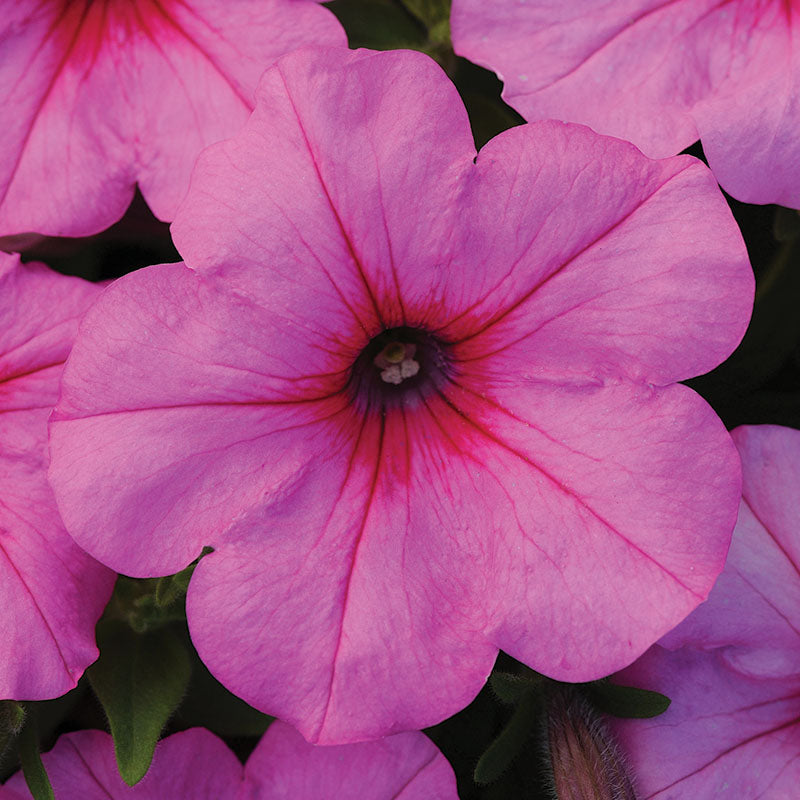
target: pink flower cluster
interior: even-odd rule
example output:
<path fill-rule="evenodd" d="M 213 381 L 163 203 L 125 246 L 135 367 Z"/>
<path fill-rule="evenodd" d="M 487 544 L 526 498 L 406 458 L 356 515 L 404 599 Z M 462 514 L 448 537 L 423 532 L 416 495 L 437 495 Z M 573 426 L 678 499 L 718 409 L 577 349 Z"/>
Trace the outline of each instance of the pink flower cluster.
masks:
<path fill-rule="evenodd" d="M 0 699 L 33 700 L 64 695 L 98 655 L 92 632 L 112 591 L 114 572 L 145 579 L 179 572 L 202 554 L 185 597 L 188 627 L 198 655 L 220 682 L 254 707 L 278 717 L 245 766 L 207 730 L 189 730 L 164 739 L 148 776 L 132 790 L 117 775 L 110 736 L 91 730 L 63 735 L 44 761 L 59 798 L 84 797 L 95 780 L 110 797 L 319 798 L 336 786 L 336 797 L 455 797 L 455 777 L 441 754 L 417 731 L 460 711 L 483 687 L 500 649 L 553 679 L 585 683 L 621 670 L 619 680 L 666 692 L 674 703 L 663 718 L 617 725 L 645 792 L 654 797 L 708 797 L 756 745 L 765 767 L 748 797 L 796 779 L 796 767 L 779 770 L 797 735 L 797 504 L 800 481 L 800 433 L 780 428 L 739 428 L 732 438 L 707 402 L 681 382 L 712 370 L 736 349 L 748 325 L 755 287 L 745 245 L 717 183 L 744 201 L 800 203 L 800 152 L 793 41 L 800 16 L 790 3 L 627 0 L 602 4 L 452 2 L 456 51 L 502 72 L 508 99 L 531 121 L 497 135 L 476 154 L 465 108 L 448 76 L 420 52 L 350 50 L 332 13 L 311 0 L 0 1 L 0 97 L 11 112 L 0 130 L 0 235 L 7 246 L 26 233 L 79 236 L 101 231 L 122 216 L 137 186 L 156 216 L 168 221 L 183 262 L 143 267 L 103 287 L 0 253 Z M 677 153 L 700 137 L 711 166 Z M 0 790 L 0 799 L 28 796 L 19 775 Z M 703 740 L 703 750 L 685 759 L 685 736 Z"/>
<path fill-rule="evenodd" d="M 704 599 L 722 565 L 738 503 L 740 470 L 730 438 L 703 401 L 674 381 L 708 370 L 728 354 L 743 335 L 753 284 L 740 237 L 708 172 L 691 158 L 651 162 L 629 145 L 596 136 L 586 129 L 549 123 L 508 130 L 475 155 L 463 109 L 450 83 L 427 58 L 415 54 L 304 50 L 286 57 L 261 80 L 253 116 L 239 135 L 203 153 L 171 232 L 186 262 L 132 272 L 108 288 L 84 320 L 51 422 L 51 479 L 68 529 L 83 548 L 117 570 L 141 577 L 175 572 L 211 545 L 192 580 L 186 602 L 190 631 L 201 658 L 222 682 L 254 706 L 288 720 L 312 741 L 350 742 L 436 723 L 468 703 L 487 679 L 499 647 L 552 677 L 589 681 L 626 664 Z M 419 367 L 401 382 L 386 381 L 384 361 Z M 702 215 L 706 233 L 685 234 L 685 218 Z M 418 101 L 400 117 L 396 110 L 414 92 Z M 344 124 L 350 132 L 345 142 L 333 132 Z M 710 242 L 697 255 L 696 236 Z"/>
<path fill-rule="evenodd" d="M 204 729 L 194 728 L 169 736 L 159 743 L 151 768 L 143 780 L 134 787 L 127 786 L 118 774 L 110 735 L 91 729 L 63 735 L 43 761 L 58 800 L 82 800 L 98 796 L 119 800 L 163 800 L 167 798 L 191 798 L 195 800 L 318 800 L 334 796 L 340 800 L 399 798 L 403 800 L 457 800 L 455 777 L 445 758 L 422 733 L 410 732 L 372 742 L 323 748 L 313 747 L 288 725 L 275 720 L 243 766 L 222 741 Z M 23 800 L 30 798 L 22 774 L 16 774 L 0 790 L 0 800 Z"/>

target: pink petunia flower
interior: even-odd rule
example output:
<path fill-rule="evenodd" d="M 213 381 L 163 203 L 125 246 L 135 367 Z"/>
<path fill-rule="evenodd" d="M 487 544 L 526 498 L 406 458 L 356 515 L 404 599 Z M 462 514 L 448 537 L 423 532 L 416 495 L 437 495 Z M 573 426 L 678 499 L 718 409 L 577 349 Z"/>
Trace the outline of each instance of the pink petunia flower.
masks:
<path fill-rule="evenodd" d="M 305 742 L 301 736 L 285 723 L 274 721 L 243 767 L 224 743 L 206 729 L 196 728 L 173 734 L 158 743 L 149 773 L 134 787 L 127 786 L 118 775 L 111 736 L 101 731 L 89 730 L 62 735 L 53 750 L 43 755 L 43 761 L 58 800 L 84 800 L 102 790 L 104 798 L 135 798 L 139 800 L 163 800 L 167 798 L 191 798 L 195 800 L 317 800 L 336 797 L 345 800 L 457 800 L 455 775 L 448 762 L 429 739 L 415 731 L 372 742 L 330 747 L 316 747 Z M 31 797 L 20 772 L 0 788 L 0 800 L 18 800 Z"/>
<path fill-rule="evenodd" d="M 728 561 L 707 602 L 620 676 L 619 681 L 661 691 L 673 700 L 667 712 L 651 720 L 621 720 L 613 723 L 637 773 L 642 798 L 678 800 L 730 796 L 747 800 L 796 797 L 800 780 L 800 431 L 768 425 L 738 428 L 732 433 L 743 460 L 743 498 Z"/>
<path fill-rule="evenodd" d="M 482 0 L 453 0 L 451 25 L 455 51 L 497 72 L 505 83 L 504 98 L 527 119 L 556 118 L 589 124 L 597 131 L 630 140 L 653 158 L 674 155 L 700 138 L 710 165 L 722 187 L 740 201 L 800 207 L 800 9 L 796 0 L 623 0 L 601 3 L 595 0 L 506 2 L 487 3 Z"/>
<path fill-rule="evenodd" d="M 263 70 L 279 56 L 303 44 L 343 44 L 346 36 L 332 13 L 309 0 L 9 0 L 0 0 L 0 106 L 4 111 L 0 135 L 0 236 L 34 231 L 50 235 L 82 236 L 99 232 L 124 215 L 137 183 L 156 216 L 170 221 L 186 190 L 192 166 L 202 147 L 236 133 L 251 112 L 253 91 Z"/>
<path fill-rule="evenodd" d="M 626 143 L 598 136 L 585 127 L 548 123 L 507 130 L 475 155 L 465 108 L 438 66 L 420 54 L 305 50 L 289 56 L 263 77 L 254 114 L 242 134 L 202 155 L 172 233 L 186 263 L 148 267 L 113 284 L 87 317 L 67 368 L 51 431 L 52 481 L 71 534 L 101 561 L 137 577 L 175 572 L 212 545 L 193 576 L 186 601 L 190 628 L 198 652 L 217 678 L 250 703 L 290 721 L 310 740 L 336 744 L 434 724 L 467 704 L 480 691 L 500 647 L 543 673 L 575 681 L 600 677 L 630 662 L 703 600 L 723 564 L 739 498 L 739 458 L 721 423 L 698 395 L 674 382 L 709 370 L 733 350 L 747 324 L 754 283 L 738 231 L 707 168 L 689 157 L 653 162 Z"/>
<path fill-rule="evenodd" d="M 59 275 L 40 264 L 21 265 L 17 256 L 0 253 L 0 643 L 0 699 L 36 700 L 59 696 L 75 686 L 85 668 L 98 657 L 93 629 L 111 593 L 115 575 L 82 552 L 65 532 L 46 478 L 47 418 L 58 396 L 59 377 L 76 332 L 78 320 L 98 294 L 100 287 L 78 279 Z"/>

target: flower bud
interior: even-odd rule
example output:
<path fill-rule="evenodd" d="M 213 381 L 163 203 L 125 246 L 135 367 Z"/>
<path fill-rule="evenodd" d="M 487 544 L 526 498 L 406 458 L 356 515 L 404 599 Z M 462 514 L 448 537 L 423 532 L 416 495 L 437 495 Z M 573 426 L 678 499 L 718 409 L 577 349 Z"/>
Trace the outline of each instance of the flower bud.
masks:
<path fill-rule="evenodd" d="M 558 800 L 636 800 L 636 795 L 623 758 L 600 714 L 574 688 L 564 685 L 554 686 L 547 699 L 546 727 L 547 731 L 546 741 L 551 791 Z"/>

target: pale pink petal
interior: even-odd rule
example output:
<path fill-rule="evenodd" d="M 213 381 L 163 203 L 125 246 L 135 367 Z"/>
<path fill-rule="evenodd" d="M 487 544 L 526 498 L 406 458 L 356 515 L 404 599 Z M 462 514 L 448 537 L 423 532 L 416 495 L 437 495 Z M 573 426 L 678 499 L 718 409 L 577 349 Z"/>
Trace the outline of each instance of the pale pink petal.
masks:
<path fill-rule="evenodd" d="M 794 133 L 800 121 L 798 42 L 800 26 L 788 3 L 741 0 L 621 0 L 602 4 L 589 0 L 567 3 L 539 0 L 523 3 L 484 3 L 477 0 L 454 0 L 451 20 L 455 51 L 497 72 L 505 83 L 504 98 L 529 120 L 553 118 L 586 123 L 599 132 L 625 138 L 656 158 L 673 155 L 701 137 L 712 170 L 724 189 L 745 202 L 777 202 L 792 206 L 800 205 L 800 148 Z"/>
<path fill-rule="evenodd" d="M 800 536 L 797 523 L 800 513 L 800 433 L 796 430 L 774 425 L 741 426 L 731 434 L 742 459 L 744 503 L 767 530 L 773 540 L 771 547 L 775 560 L 792 563 L 796 571 L 800 562 Z M 773 561 L 773 569 L 778 566 Z"/>
<path fill-rule="evenodd" d="M 248 295 L 270 298 L 279 284 L 284 292 L 302 286 L 328 294 L 338 293 L 362 326 L 377 318 L 383 328 L 428 311 L 434 299 L 460 308 L 467 298 L 442 276 L 453 265 L 453 223 L 458 183 L 476 156 L 466 114 L 455 89 L 433 61 L 419 53 L 394 51 L 387 53 L 305 50 L 288 56 L 266 73 L 257 93 L 258 107 L 241 135 L 210 149 L 199 159 L 189 195 L 171 229 L 176 245 L 189 266 L 202 272 L 224 271 L 228 281 L 242 281 Z M 295 313 L 325 315 L 310 303 Z M 263 236 L 264 215 L 269 215 L 271 235 Z M 261 284 L 252 276 L 260 270 L 270 277 Z M 227 230 L 228 235 L 209 235 L 210 230 Z"/>
<path fill-rule="evenodd" d="M 706 602 L 615 680 L 666 694 L 672 701 L 667 712 L 650 720 L 618 720 L 613 723 L 634 766 L 643 798 L 682 798 L 715 797 L 735 786 L 736 797 L 745 799 L 794 797 L 800 775 L 800 625 L 800 575 L 797 565 L 800 494 L 800 431 L 768 425 L 740 427 L 732 434 L 742 457 L 744 480 L 742 505 L 725 569 Z"/>
<path fill-rule="evenodd" d="M 476 499 L 460 498 L 471 509 L 466 516 L 501 540 L 491 560 L 494 618 L 488 633 L 498 647 L 554 678 L 571 681 L 593 680 L 629 663 L 653 641 L 673 627 L 705 598 L 720 571 L 736 516 L 739 464 L 728 434 L 706 403 L 684 386 L 661 389 L 597 383 L 576 385 L 490 383 L 475 380 L 450 393 L 449 402 L 473 430 L 460 449 L 474 465 Z"/>
<path fill-rule="evenodd" d="M 733 41 L 740 52 L 730 55 L 729 76 L 717 89 L 696 105 L 692 111 L 710 167 L 725 190 L 735 197 L 749 203 L 776 203 L 794 208 L 800 206 L 800 149 L 796 133 L 800 124 L 800 15 L 786 3 L 773 2 L 752 5 L 762 14 L 758 19 L 747 19 L 749 8 L 742 2 L 736 13 L 725 18 L 719 13 L 708 23 L 715 26 L 714 36 Z M 734 29 L 718 29 L 724 20 Z"/>
<path fill-rule="evenodd" d="M 189 626 L 199 653 L 219 679 L 251 703 L 294 722 L 311 741 L 345 741 L 428 724 L 474 696 L 484 680 L 495 650 L 462 649 L 475 633 L 553 677 L 575 681 L 594 679 L 628 663 L 705 598 L 722 565 L 738 498 L 738 460 L 728 435 L 707 406 L 687 389 L 633 391 L 623 388 L 541 386 L 527 389 L 493 389 L 490 403 L 477 393 L 452 391 L 422 412 L 363 425 L 353 450 L 341 453 L 335 472 L 330 454 L 322 452 L 302 491 L 231 528 L 225 552 L 206 557 L 196 572 L 188 597 Z M 388 682 L 399 695 L 390 710 L 381 702 Z M 438 683 L 446 662 L 459 681 Z M 423 679 L 436 700 L 413 692 Z"/>
<path fill-rule="evenodd" d="M 546 122 L 512 128 L 483 147 L 463 199 L 473 213 L 463 216 L 463 238 L 454 262 L 469 290 L 476 288 L 467 313 L 458 314 L 438 331 L 458 344 L 458 359 L 471 369 L 486 367 L 500 379 L 502 370 L 536 379 L 607 375 L 663 384 L 704 373 L 729 356 L 744 334 L 752 305 L 753 277 L 738 229 L 710 173 L 697 161 L 684 157 L 652 162 L 627 143 L 597 136 L 585 127 Z"/>
<path fill-rule="evenodd" d="M 36 3 L 4 0 L 0 73 L 0 104 L 10 112 L 0 134 L 0 235 L 36 231 L 51 235 L 84 235 L 100 231 L 122 216 L 132 197 L 137 181 L 155 214 L 170 220 L 185 191 L 194 159 L 204 146 L 236 133 L 251 109 L 252 94 L 261 72 L 280 55 L 306 43 L 344 44 L 344 33 L 331 13 L 314 3 L 291 0 L 147 0 L 135 3 L 117 0 L 102 3 L 62 1 Z"/>
<path fill-rule="evenodd" d="M 275 720 L 248 759 L 245 770 L 245 786 L 240 800 L 317 800 L 328 797 L 335 797 L 341 800 L 457 800 L 455 776 L 450 765 L 429 739 L 419 732 L 400 734 L 372 742 L 348 745 L 324 747 L 310 745 L 290 726 Z"/>
<path fill-rule="evenodd" d="M 243 769 L 237 758 L 221 740 L 205 729 L 194 728 L 171 735 L 157 744 L 151 767 L 143 779 L 133 787 L 129 787 L 119 775 L 111 735 L 91 729 L 62 735 L 52 750 L 43 754 L 42 760 L 58 800 L 128 800 L 159 800 L 185 798 L 195 800 L 235 800 L 239 795 Z M 22 773 L 16 773 L 5 786 L 30 798 Z"/>
<path fill-rule="evenodd" d="M 739 518 L 725 569 L 706 604 L 699 607 L 687 621 L 664 639 L 663 644 L 670 648 L 688 645 L 705 649 L 725 648 L 721 657 L 734 668 L 753 677 L 780 677 L 800 674 L 800 538 L 798 531 L 800 500 L 800 431 L 774 426 L 743 426 L 734 432 L 734 440 L 742 456 L 744 486 Z"/>
<path fill-rule="evenodd" d="M 141 138 L 150 140 L 139 148 L 137 181 L 147 202 L 160 219 L 171 220 L 186 191 L 196 156 L 210 143 L 224 139 L 237 132 L 252 111 L 254 90 L 265 68 L 282 55 L 304 45 L 346 45 L 346 35 L 332 14 L 314 3 L 295 0 L 239 0 L 235 2 L 215 0 L 194 0 L 170 3 L 161 1 L 144 23 L 148 42 L 143 38 L 136 42 L 139 69 L 131 78 L 138 93 L 137 112 Z"/>
<path fill-rule="evenodd" d="M 329 418 L 335 423 L 346 405 L 343 397 L 325 386 L 338 371 L 345 382 L 348 359 L 298 327 L 298 338 L 285 337 L 282 350 L 275 332 L 286 320 L 227 290 L 224 282 L 208 282 L 178 263 L 132 272 L 109 287 L 83 321 L 80 339 L 70 358 L 61 399 L 50 425 L 52 458 L 60 467 L 50 476 L 62 514 L 75 540 L 105 562 L 131 575 L 144 576 L 176 572 L 200 554 L 203 545 L 219 546 L 224 531 L 244 509 L 287 491 L 307 471 L 305 461 L 331 438 Z M 96 474 L 113 474 L 113 481 L 96 483 Z"/>
<path fill-rule="evenodd" d="M 613 720 L 612 726 L 631 765 L 642 800 L 692 800 L 730 795 L 742 800 L 795 797 L 800 776 L 800 676 L 779 680 L 758 680 L 741 675 L 727 666 L 719 650 L 708 654 L 690 647 L 671 652 L 656 645 L 631 667 L 615 676 L 619 682 L 661 692 L 671 698 L 671 705 L 664 714 L 649 720 Z"/>
<path fill-rule="evenodd" d="M 134 131 L 131 109 L 127 108 L 108 48 L 100 48 L 98 28 L 108 4 L 58 2 L 22 3 L 6 0 L 2 3 L 3 27 L 0 38 L 4 42 L 0 59 L 0 102 L 5 109 L 13 109 L 0 129 L 0 234 L 11 234 L 35 231 L 55 235 L 77 235 L 95 233 L 121 217 L 134 194 L 134 159 L 125 155 L 126 148 L 109 124 L 110 119 L 122 130 Z"/>
<path fill-rule="evenodd" d="M 0 659 L 0 698 L 43 699 L 60 695 L 74 687 L 83 671 L 97 656 L 93 629 L 112 590 L 114 575 L 80 550 L 65 532 L 46 478 L 47 454 L 47 418 L 58 392 L 58 381 L 77 328 L 78 319 L 95 297 L 99 288 L 82 280 L 57 275 L 39 264 L 20 265 L 18 257 L 0 254 L 0 608 L 0 639 L 3 643 L 3 655 Z"/>
<path fill-rule="evenodd" d="M 412 322 L 431 326 L 430 314 L 449 316 L 447 325 L 437 320 L 436 331 L 457 342 L 488 328 L 476 350 L 490 353 L 514 345 L 519 363 L 534 375 L 608 373 L 665 383 L 707 372 L 732 352 L 744 333 L 752 304 L 753 278 L 739 232 L 709 172 L 691 158 L 650 162 L 628 144 L 598 137 L 582 127 L 545 123 L 512 129 L 486 145 L 475 168 L 463 118 L 453 113 L 453 90 L 430 61 L 407 53 L 391 53 L 392 69 L 374 70 L 375 55 L 351 54 L 344 70 L 320 76 L 326 62 L 298 52 L 267 73 L 258 94 L 262 102 L 241 136 L 210 149 L 200 158 L 190 194 L 171 230 L 188 265 L 203 272 L 223 272 L 250 294 L 263 291 L 252 278 L 253 270 L 269 270 L 268 295 L 306 285 L 314 292 L 314 302 L 284 310 L 287 317 L 313 314 L 314 331 L 332 303 L 340 320 L 345 303 L 362 328 L 377 317 L 381 328 Z M 389 92 L 403 103 L 411 80 L 428 85 L 429 113 L 408 113 L 400 122 L 386 98 Z M 357 117 L 344 143 L 324 121 L 343 109 Z M 416 135 L 425 154 L 410 164 L 404 155 Z M 273 221 L 269 238 L 259 234 L 267 208 Z M 442 279 L 448 268 L 464 276 L 459 282 Z M 367 88 L 375 87 L 370 101 L 355 101 Z M 223 237 L 208 232 L 224 225 L 233 233 Z M 455 196 L 469 213 L 453 214 Z M 595 212 L 587 219 L 586 198 L 590 196 Z M 333 275 L 328 264 L 350 264 Z M 270 133 L 279 119 L 283 137 Z M 224 179 L 233 169 L 237 180 Z"/>
<path fill-rule="evenodd" d="M 456 712 L 474 698 L 490 672 L 498 649 L 481 635 L 488 622 L 484 552 L 496 549 L 492 531 L 470 523 L 470 512 L 459 508 L 462 471 L 458 456 L 429 414 L 363 420 L 344 449 L 335 454 L 327 448 L 307 464 L 307 473 L 294 492 L 244 517 L 227 533 L 227 547 L 204 558 L 195 572 L 186 601 L 191 635 L 202 659 L 217 677 L 248 702 L 295 724 L 308 740 L 325 744 L 358 741 L 398 731 L 424 727 Z M 448 485 L 449 472 L 457 485 Z"/>
<path fill-rule="evenodd" d="M 455 52 L 497 72 L 505 84 L 504 99 L 529 120 L 552 118 L 584 123 L 603 133 L 627 139 L 655 158 L 674 155 L 699 137 L 688 109 L 701 95 L 709 77 L 702 61 L 683 40 L 710 11 L 721 3 L 717 0 L 620 0 L 608 3 L 585 0 L 565 3 L 554 0 L 532 0 L 526 3 L 484 3 L 479 0 L 453 0 L 451 23 Z"/>
<path fill-rule="evenodd" d="M 34 379 L 37 371 L 63 364 L 70 352 L 80 318 L 99 294 L 100 287 L 87 281 L 61 275 L 38 263 L 21 264 L 19 256 L 0 253 L 0 308 L 3 314 L 0 329 L 0 376 L 3 380 L 2 397 L 9 398 L 18 391 L 18 384 L 5 383 L 13 376 L 25 375 Z M 58 397 L 58 379 L 39 386 L 37 393 L 43 405 L 53 405 Z"/>
<path fill-rule="evenodd" d="M 53 749 L 41 756 L 58 800 L 85 800 L 89 798 L 148 800 L 187 798 L 197 800 L 311 800 L 330 797 L 363 800 L 457 800 L 456 783 L 452 768 L 430 740 L 416 731 L 368 743 L 333 747 L 316 747 L 305 742 L 302 737 L 287 724 L 275 720 L 243 767 L 224 743 L 207 730 L 196 728 L 176 733 L 158 743 L 150 770 L 134 788 L 126 785 L 118 773 L 111 736 L 101 731 L 87 730 L 62 735 Z M 22 773 L 15 774 L 0 790 L 0 799 L 30 798 Z"/>

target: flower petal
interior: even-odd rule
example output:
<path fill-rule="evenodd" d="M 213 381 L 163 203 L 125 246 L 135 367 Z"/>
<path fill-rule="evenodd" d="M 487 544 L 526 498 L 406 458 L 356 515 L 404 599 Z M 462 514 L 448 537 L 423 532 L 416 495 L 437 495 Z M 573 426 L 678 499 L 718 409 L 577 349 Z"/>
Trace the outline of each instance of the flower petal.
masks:
<path fill-rule="evenodd" d="M 483 147 L 465 199 L 473 213 L 461 216 L 465 226 L 457 264 L 466 286 L 480 285 L 491 274 L 493 281 L 464 314 L 440 329 L 441 335 L 457 342 L 456 358 L 467 369 L 500 363 L 512 373 L 547 379 L 563 376 L 620 377 L 662 384 L 702 374 L 728 357 L 743 336 L 752 307 L 753 277 L 741 235 L 710 172 L 698 162 L 684 157 L 652 162 L 627 143 L 596 135 L 582 126 L 545 122 L 513 128 Z M 502 265 L 496 273 L 486 271 L 486 262 Z"/>
<path fill-rule="evenodd" d="M 328 422 L 343 413 L 346 358 L 297 328 L 297 337 L 276 337 L 275 329 L 288 323 L 227 289 L 222 281 L 206 281 L 180 264 L 155 266 L 129 274 L 109 287 L 83 322 L 81 338 L 71 356 L 61 398 L 50 424 L 52 464 L 50 478 L 66 523 L 76 540 L 107 564 L 114 564 L 129 575 L 158 575 L 178 571 L 198 555 L 204 545 L 217 546 L 227 526 L 245 509 L 281 492 L 305 469 L 304 460 L 319 450 L 320 437 L 335 449 L 335 433 L 325 439 Z M 113 475 L 114 481 L 96 481 L 99 474 Z"/>
<path fill-rule="evenodd" d="M 257 93 L 257 108 L 241 136 L 208 149 L 198 161 L 190 191 L 171 229 L 177 246 L 189 266 L 205 273 L 224 270 L 230 281 L 270 303 L 276 294 L 300 285 L 337 291 L 369 334 L 428 316 L 432 290 L 450 302 L 461 301 L 457 291 L 451 299 L 442 273 L 451 259 L 453 204 L 462 172 L 471 168 L 475 153 L 466 114 L 454 88 L 436 64 L 419 53 L 305 49 L 288 56 L 265 74 Z M 268 235 L 263 227 L 265 215 L 271 220 Z M 265 280 L 254 279 L 254 270 L 261 270 Z"/>
<path fill-rule="evenodd" d="M 253 91 L 261 71 L 280 55 L 308 42 L 344 43 L 343 31 L 332 15 L 315 3 L 292 0 L 241 0 L 232 4 L 211 0 L 147 1 L 135 3 L 50 2 L 35 4 L 4 3 L 3 56 L 0 66 L 0 103 L 14 110 L 0 135 L 0 235 L 34 231 L 51 235 L 85 235 L 98 232 L 120 218 L 130 202 L 137 180 L 150 207 L 161 219 L 171 219 L 185 191 L 194 159 L 204 146 L 237 132 L 250 112 Z"/>
<path fill-rule="evenodd" d="M 711 53 L 719 62 L 715 68 L 727 77 L 716 89 L 695 106 L 692 112 L 702 140 L 704 152 L 717 179 L 729 194 L 747 203 L 776 203 L 795 208 L 800 206 L 800 151 L 796 134 L 800 121 L 800 17 L 785 3 L 740 4 L 734 14 L 717 12 L 698 33 L 706 40 L 727 42 L 732 52 Z M 755 11 L 759 16 L 747 18 Z"/>
<path fill-rule="evenodd" d="M 482 3 L 475 0 L 453 0 L 452 21 L 455 51 L 497 71 L 505 83 L 504 98 L 529 120 L 552 118 L 585 123 L 599 132 L 629 140 L 653 157 L 673 156 L 700 137 L 713 172 L 725 190 L 744 202 L 800 206 L 800 151 L 795 133 L 800 115 L 798 42 L 800 22 L 788 3 L 735 0 L 623 0 L 601 4 L 586 0 L 566 4 L 540 0 L 520 4 Z"/>
<path fill-rule="evenodd" d="M 800 679 L 796 676 L 782 680 L 756 680 L 729 669 L 720 652 L 706 653 L 688 647 L 671 652 L 656 645 L 631 667 L 614 677 L 621 683 L 658 691 L 670 697 L 671 705 L 664 714 L 649 720 L 612 720 L 612 726 L 633 767 L 642 797 L 654 800 L 685 800 L 722 796 L 735 786 L 736 797 L 746 800 L 768 797 L 794 797 L 800 777 L 800 760 L 798 756 Z"/>
<path fill-rule="evenodd" d="M 677 629 L 664 638 L 661 644 L 672 649 L 686 645 L 706 649 L 726 648 L 721 657 L 728 665 L 749 676 L 765 678 L 797 675 L 800 658 L 800 539 L 798 535 L 798 509 L 800 505 L 800 432 L 778 426 L 740 426 L 733 435 L 743 463 L 743 495 L 737 524 L 726 566 L 707 602 L 701 606 Z"/>
<path fill-rule="evenodd" d="M 0 254 L 0 608 L 0 638 L 3 642 L 3 656 L 0 660 L 0 697 L 29 700 L 59 696 L 75 686 L 82 672 L 97 656 L 93 629 L 110 595 L 115 576 L 81 551 L 65 532 L 46 478 L 46 447 L 47 417 L 56 398 L 62 366 L 76 331 L 78 318 L 95 297 L 99 288 L 87 282 L 51 273 L 42 264 L 20 265 L 18 257 Z"/>
<path fill-rule="evenodd" d="M 660 389 L 615 385 L 490 384 L 477 382 L 450 393 L 449 401 L 475 433 L 464 449 L 478 464 L 475 498 L 459 498 L 468 510 L 460 512 L 503 540 L 492 562 L 496 620 L 487 633 L 497 646 L 543 673 L 560 680 L 581 681 L 596 679 L 630 662 L 704 600 L 722 567 L 735 519 L 740 486 L 738 461 L 729 436 L 706 403 L 683 386 Z"/>
<path fill-rule="evenodd" d="M 637 0 L 599 4 L 590 0 L 580 0 L 566 4 L 544 0 L 518 4 L 482 3 L 477 0 L 454 0 L 451 25 L 455 51 L 497 72 L 505 84 L 504 99 L 529 120 L 552 118 L 584 123 L 603 133 L 631 141 L 653 158 L 677 154 L 699 137 L 688 110 L 708 80 L 707 72 L 685 39 L 704 16 L 721 3 L 717 0 Z"/>
<path fill-rule="evenodd" d="M 113 742 L 109 734 L 95 730 L 83 730 L 62 735 L 52 750 L 42 755 L 42 760 L 58 800 L 80 800 L 97 797 L 125 800 L 130 797 L 139 800 L 161 800 L 165 798 L 191 798 L 195 800 L 235 800 L 239 795 L 243 769 L 237 758 L 222 741 L 205 729 L 195 728 L 174 734 L 162 740 L 157 746 L 151 767 L 143 779 L 134 788 L 125 784 L 119 774 L 114 754 Z M 13 776 L 5 786 L 26 798 L 31 797 L 21 772 Z"/>
<path fill-rule="evenodd" d="M 259 108 L 239 138 L 207 150 L 173 231 L 194 272 L 177 265 L 141 271 L 110 287 L 83 324 L 52 425 L 53 480 L 69 525 L 83 544 L 130 574 L 177 570 L 208 543 L 216 548 L 196 569 L 187 595 L 187 616 L 197 650 L 217 678 L 254 705 L 292 721 L 309 740 L 336 744 L 432 724 L 465 705 L 484 683 L 499 645 L 553 676 L 587 681 L 626 664 L 701 601 L 722 565 L 740 494 L 738 462 L 731 441 L 708 407 L 686 388 L 653 386 L 712 367 L 736 345 L 753 292 L 742 242 L 706 172 L 688 159 L 650 162 L 629 146 L 557 123 L 503 136 L 473 165 L 464 115 L 446 78 L 418 53 L 296 52 L 266 73 L 259 89 Z M 363 407 L 350 380 L 372 335 L 405 322 L 414 329 L 413 347 L 436 340 L 437 379 Z M 701 210 L 722 229 L 722 246 L 709 254 L 711 280 L 697 278 L 697 298 L 680 287 L 696 264 L 698 244 L 687 236 L 660 261 L 645 245 L 666 218 L 671 235 Z M 552 352 L 531 363 L 508 320 L 529 309 L 543 323 L 573 315 L 577 334 L 553 321 Z M 614 257 L 649 289 L 640 296 L 610 269 Z M 475 210 L 493 185 L 494 224 Z M 353 129 L 352 145 L 330 131 L 342 119 Z M 595 270 L 599 277 L 587 296 L 582 287 Z M 615 334 L 614 306 L 620 308 L 622 334 Z M 709 353 L 697 343 L 711 332 Z"/>
<path fill-rule="evenodd" d="M 430 414 L 423 412 L 406 421 L 400 414 L 366 420 L 348 448 L 333 458 L 326 452 L 311 463 L 304 477 L 284 499 L 244 517 L 231 529 L 225 549 L 204 557 L 194 574 L 186 601 L 191 635 L 202 659 L 219 679 L 248 702 L 294 723 L 308 740 L 325 744 L 350 742 L 433 724 L 456 712 L 474 698 L 491 670 L 497 650 L 479 634 L 486 623 L 482 548 L 493 549 L 491 534 L 470 524 L 457 507 L 446 476 L 451 469 L 460 477 L 460 465 L 451 463 L 448 443 Z"/>
<path fill-rule="evenodd" d="M 707 601 L 628 669 L 614 677 L 621 683 L 663 692 L 673 700 L 667 713 L 650 720 L 618 720 L 613 723 L 637 771 L 643 796 L 675 799 L 718 796 L 736 786 L 736 796 L 748 800 L 765 797 L 793 797 L 800 774 L 797 742 L 800 735 L 800 624 L 800 575 L 797 558 L 800 542 L 797 526 L 800 488 L 800 431 L 768 425 L 739 427 L 732 435 L 742 457 L 744 484 L 740 514 L 726 566 Z"/>
<path fill-rule="evenodd" d="M 273 800 L 311 800 L 334 796 L 343 800 L 374 800 L 391 797 L 400 800 L 457 800 L 455 776 L 450 765 L 429 739 L 419 732 L 404 733 L 371 742 L 339 746 L 317 747 L 309 744 L 289 726 L 276 719 L 248 759 L 245 770 L 245 793 L 242 800 L 259 800 L 264 797 Z"/>

